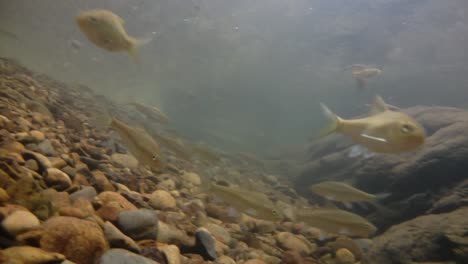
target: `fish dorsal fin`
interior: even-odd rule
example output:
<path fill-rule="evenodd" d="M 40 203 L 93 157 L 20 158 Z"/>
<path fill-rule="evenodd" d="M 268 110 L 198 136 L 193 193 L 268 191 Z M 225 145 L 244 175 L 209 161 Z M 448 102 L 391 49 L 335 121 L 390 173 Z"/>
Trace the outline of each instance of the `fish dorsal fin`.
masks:
<path fill-rule="evenodd" d="M 377 95 L 374 100 L 370 111 L 371 115 L 373 115 L 381 113 L 389 110 L 388 107 L 381 97 Z"/>
<path fill-rule="evenodd" d="M 116 18 L 119 23 L 123 26 L 125 25 L 125 22 L 120 16 L 116 15 Z"/>

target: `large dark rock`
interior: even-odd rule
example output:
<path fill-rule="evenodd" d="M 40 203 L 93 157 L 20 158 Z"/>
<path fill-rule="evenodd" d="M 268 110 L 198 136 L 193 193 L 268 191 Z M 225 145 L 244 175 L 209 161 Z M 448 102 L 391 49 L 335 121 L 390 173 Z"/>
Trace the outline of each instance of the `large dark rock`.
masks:
<path fill-rule="evenodd" d="M 312 145 L 308 153 L 308 162 L 300 175 L 295 181 L 295 187 L 299 193 L 309 197 L 313 197 L 308 188 L 311 184 L 326 180 L 333 180 L 353 182 L 354 186 L 370 193 L 388 192 L 393 194 L 384 202 L 389 206 L 399 210 L 396 217 L 377 217 L 377 225 L 383 227 L 415 217 L 427 211 L 433 206 L 433 202 L 441 198 L 463 180 L 468 178 L 468 133 L 468 112 L 462 109 L 446 107 L 429 107 L 417 106 L 402 111 L 411 115 L 425 127 L 427 134 L 427 139 L 423 147 L 411 152 L 396 155 L 386 154 L 376 154 L 371 157 L 360 156 L 355 158 L 349 157 L 350 148 L 355 144 L 344 136 L 334 135 Z M 452 210 L 464 204 L 464 202 L 452 202 Z"/>
<path fill-rule="evenodd" d="M 407 264 L 417 262 L 437 262 L 454 261 L 457 263 L 468 263 L 468 207 L 464 207 L 446 214 L 430 215 L 421 216 L 414 219 L 392 227 L 387 231 L 381 235 L 373 239 L 373 245 L 367 255 L 368 263 L 391 264 Z"/>

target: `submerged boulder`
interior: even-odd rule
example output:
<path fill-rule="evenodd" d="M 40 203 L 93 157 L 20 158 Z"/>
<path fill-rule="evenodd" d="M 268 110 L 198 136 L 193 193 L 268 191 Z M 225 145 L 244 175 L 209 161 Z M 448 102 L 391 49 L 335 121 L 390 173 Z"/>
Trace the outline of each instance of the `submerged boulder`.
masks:
<path fill-rule="evenodd" d="M 414 219 L 392 227 L 381 235 L 373 239 L 373 244 L 367 256 L 371 263 L 387 264 L 402 264 L 418 262 L 431 262 L 454 261 L 457 263 L 468 263 L 468 207 L 464 207 L 450 213 L 420 216 Z"/>
<path fill-rule="evenodd" d="M 398 215 L 392 218 L 380 217 L 382 223 L 375 223 L 380 226 L 386 226 L 412 218 L 422 214 L 432 207 L 432 202 L 437 200 L 467 177 L 468 173 L 468 164 L 466 160 L 468 153 L 468 111 L 449 107 L 430 107 L 418 106 L 402 110 L 420 122 L 426 130 L 427 136 L 425 144 L 420 148 L 413 151 L 396 155 L 375 153 L 371 157 L 363 155 L 356 157 L 351 157 L 350 152 L 354 143 L 345 136 L 333 135 L 310 146 L 306 164 L 300 175 L 295 181 L 295 187 L 298 192 L 306 196 L 314 197 L 307 188 L 312 184 L 322 181 L 331 180 L 352 182 L 354 186 L 370 193 L 378 193 L 385 192 L 393 194 L 385 201 L 388 206 L 394 205 L 398 210 Z M 463 205 L 464 203 L 455 202 L 452 204 Z"/>

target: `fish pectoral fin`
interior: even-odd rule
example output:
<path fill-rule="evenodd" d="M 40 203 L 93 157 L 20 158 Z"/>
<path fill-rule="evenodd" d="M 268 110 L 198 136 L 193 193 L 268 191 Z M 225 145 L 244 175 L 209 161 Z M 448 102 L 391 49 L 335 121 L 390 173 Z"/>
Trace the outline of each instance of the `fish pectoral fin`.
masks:
<path fill-rule="evenodd" d="M 362 146 L 359 145 L 355 145 L 351 147 L 349 153 L 348 152 L 348 157 L 353 158 L 357 157 L 363 154 L 365 150 Z"/>
<path fill-rule="evenodd" d="M 352 146 L 348 154 L 348 157 L 353 158 L 361 156 L 364 158 L 369 158 L 375 155 L 367 149 L 360 145 L 355 145 L 353 146 Z"/>
<path fill-rule="evenodd" d="M 344 228 L 340 228 L 338 231 L 338 234 L 346 235 L 350 235 L 351 233 L 349 229 L 345 227 Z"/>
<path fill-rule="evenodd" d="M 254 209 L 252 208 L 248 208 L 250 209 L 245 210 L 245 213 L 250 215 L 253 216 L 258 216 L 258 212 Z"/>
<path fill-rule="evenodd" d="M 362 133 L 361 136 L 366 138 L 381 142 L 388 143 L 388 141 L 384 138 L 374 136 L 366 134 L 367 133 Z"/>

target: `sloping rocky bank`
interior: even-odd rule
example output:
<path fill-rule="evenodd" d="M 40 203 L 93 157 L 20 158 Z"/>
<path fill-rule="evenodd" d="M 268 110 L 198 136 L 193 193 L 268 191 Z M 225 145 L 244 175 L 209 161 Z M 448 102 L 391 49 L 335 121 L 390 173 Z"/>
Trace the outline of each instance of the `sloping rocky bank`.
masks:
<path fill-rule="evenodd" d="M 170 165 L 156 172 L 140 164 L 120 142 L 118 135 L 104 123 L 103 116 L 111 115 L 134 125 L 144 126 L 153 136 L 171 132 L 157 125 L 148 125 L 148 120 L 126 106 L 117 104 L 95 94 L 87 87 L 60 83 L 46 76 L 32 72 L 10 59 L 0 58 L 0 263 L 76 263 L 80 264 L 97 263 L 105 264 L 112 263 L 247 263 L 251 264 L 272 263 L 365 263 L 365 255 L 355 240 L 342 236 L 333 236 L 320 241 L 320 233 L 317 229 L 289 221 L 275 223 L 253 218 L 243 214 L 231 215 L 228 204 L 214 200 L 209 193 L 194 192 L 206 181 L 214 178 L 234 184 L 247 185 L 287 204 L 301 206 L 307 205 L 306 201 L 274 176 L 266 173 L 261 162 L 245 155 L 233 155 L 206 148 L 189 160 L 167 144 L 162 153 Z"/>

